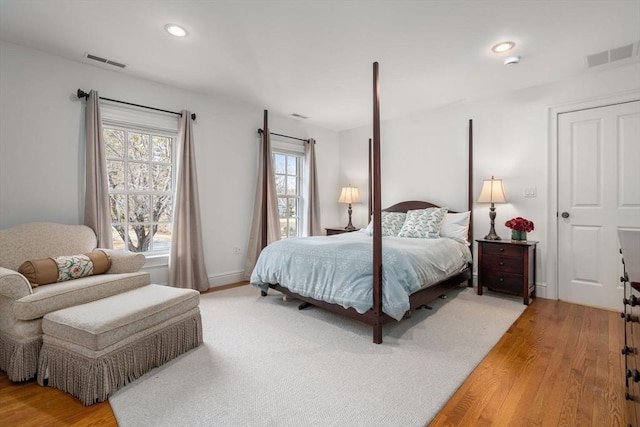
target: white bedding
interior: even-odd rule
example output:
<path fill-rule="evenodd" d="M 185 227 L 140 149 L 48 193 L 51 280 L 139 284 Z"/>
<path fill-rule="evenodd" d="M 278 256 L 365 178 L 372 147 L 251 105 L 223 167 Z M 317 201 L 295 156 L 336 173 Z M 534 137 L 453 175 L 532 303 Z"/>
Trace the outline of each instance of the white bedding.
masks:
<path fill-rule="evenodd" d="M 345 307 L 352 307 L 361 314 L 372 308 L 372 238 L 364 230 L 331 236 L 304 237 L 283 239 L 267 246 L 260 255 L 250 279 L 251 284 L 267 291 L 269 284 L 278 284 L 298 294 Z M 463 270 L 472 259 L 468 246 L 449 238 L 415 238 L 383 237 L 383 312 L 399 321 L 409 308 L 409 295 L 423 287 L 432 285 Z"/>

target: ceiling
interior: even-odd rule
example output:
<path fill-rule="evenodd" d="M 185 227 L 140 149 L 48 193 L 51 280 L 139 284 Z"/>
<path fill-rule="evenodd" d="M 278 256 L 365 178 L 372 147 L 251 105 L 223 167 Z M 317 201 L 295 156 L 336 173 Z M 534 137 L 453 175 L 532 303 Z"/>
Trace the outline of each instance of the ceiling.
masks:
<path fill-rule="evenodd" d="M 296 113 L 309 117 L 306 122 L 338 131 L 371 123 L 372 62 L 380 62 L 381 114 L 383 119 L 408 116 L 444 106 L 550 82 L 589 71 L 585 56 L 634 43 L 634 56 L 625 62 L 636 61 L 640 28 L 640 0 L 530 0 L 221 0 L 213 1 L 177 0 L 169 1 L 127 0 L 0 0 L 0 39 L 115 71 L 219 97 L 230 97 L 285 115 Z M 180 40 L 163 31 L 166 23 L 181 24 L 190 34 Z M 506 55 L 490 52 L 492 44 L 511 39 L 517 46 Z M 88 53 L 127 65 L 123 70 L 85 58 Z M 503 65 L 504 58 L 513 55 L 522 56 L 519 65 Z"/>

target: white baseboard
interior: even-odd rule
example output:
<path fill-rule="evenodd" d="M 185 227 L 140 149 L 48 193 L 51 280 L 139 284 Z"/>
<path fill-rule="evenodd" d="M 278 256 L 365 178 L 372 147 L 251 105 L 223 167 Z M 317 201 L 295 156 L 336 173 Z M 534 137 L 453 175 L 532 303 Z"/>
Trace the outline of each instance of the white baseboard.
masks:
<path fill-rule="evenodd" d="M 239 282 L 243 280 L 243 270 L 237 271 L 227 272 L 211 276 L 209 276 L 209 284 L 210 288 L 216 287 Z"/>

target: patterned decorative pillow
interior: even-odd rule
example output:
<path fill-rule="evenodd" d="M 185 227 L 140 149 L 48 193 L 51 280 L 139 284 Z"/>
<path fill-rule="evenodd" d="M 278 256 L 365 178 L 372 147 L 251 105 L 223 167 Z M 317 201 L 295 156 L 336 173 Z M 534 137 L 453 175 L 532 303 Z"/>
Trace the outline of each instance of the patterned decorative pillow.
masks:
<path fill-rule="evenodd" d="M 424 238 L 439 238 L 440 230 L 443 221 L 447 212 L 447 208 L 426 208 L 428 209 L 410 210 L 407 213 L 406 219 L 397 237 Z"/>
<path fill-rule="evenodd" d="M 26 277 L 34 287 L 47 284 L 69 280 L 92 275 L 105 273 L 110 268 L 111 260 L 109 256 L 106 252 L 100 250 L 96 250 L 91 253 L 76 255 L 25 261 L 17 270 Z"/>
<path fill-rule="evenodd" d="M 381 216 L 382 236 L 397 236 L 404 223 L 406 217 L 406 213 L 402 212 L 385 212 L 383 211 Z M 366 229 L 366 232 L 371 236 L 373 231 L 372 219 Z"/>
<path fill-rule="evenodd" d="M 402 212 L 382 212 L 381 218 L 382 226 L 382 236 L 397 236 L 401 229 L 405 221 L 406 213 Z"/>

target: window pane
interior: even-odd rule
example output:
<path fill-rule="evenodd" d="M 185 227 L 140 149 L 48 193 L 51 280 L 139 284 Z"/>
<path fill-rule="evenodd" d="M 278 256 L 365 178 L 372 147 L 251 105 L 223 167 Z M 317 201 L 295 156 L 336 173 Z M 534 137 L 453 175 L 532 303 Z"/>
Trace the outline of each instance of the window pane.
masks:
<path fill-rule="evenodd" d="M 128 153 L 129 159 L 136 160 L 149 160 L 150 153 L 149 152 L 149 135 L 135 132 L 129 132 L 129 149 Z"/>
<path fill-rule="evenodd" d="M 298 200 L 294 198 L 288 198 L 287 201 L 287 208 L 288 216 L 297 216 L 297 210 Z"/>
<path fill-rule="evenodd" d="M 297 173 L 297 157 L 291 156 L 287 156 L 287 174 L 292 175 L 296 175 Z"/>
<path fill-rule="evenodd" d="M 172 220 L 172 197 L 169 195 L 165 195 L 163 196 L 153 196 L 153 221 L 162 222 L 166 222 L 170 223 Z"/>
<path fill-rule="evenodd" d="M 274 165 L 275 173 L 282 174 L 286 173 L 286 156 L 281 154 L 274 154 Z"/>
<path fill-rule="evenodd" d="M 289 218 L 288 227 L 288 236 L 297 236 L 297 218 Z"/>
<path fill-rule="evenodd" d="M 119 230 L 123 232 L 124 233 L 124 228 L 121 226 L 116 226 L 112 227 L 112 235 L 113 249 L 119 250 L 123 250 L 126 249 L 124 240 L 122 236 L 124 235 L 119 233 Z"/>
<path fill-rule="evenodd" d="M 110 202 L 111 218 L 113 223 L 126 223 L 127 216 L 126 215 L 126 206 L 127 208 L 126 200 L 127 198 L 126 194 L 110 194 Z"/>
<path fill-rule="evenodd" d="M 286 177 L 281 175 L 276 175 L 275 179 L 276 189 L 276 194 L 278 195 L 282 195 L 286 194 Z"/>
<path fill-rule="evenodd" d="M 129 250 L 136 252 L 145 252 L 149 251 L 150 247 L 151 238 L 150 227 L 149 225 L 133 225 L 129 227 L 129 231 L 128 235 L 129 239 Z"/>
<path fill-rule="evenodd" d="M 169 251 L 171 248 L 171 223 L 165 223 L 163 224 L 158 224 L 156 232 L 153 236 L 153 251 Z"/>
<path fill-rule="evenodd" d="M 297 177 L 293 176 L 287 176 L 287 182 L 286 187 L 287 185 L 287 190 L 286 194 L 291 195 L 296 195 L 298 194 L 297 183 Z"/>
<path fill-rule="evenodd" d="M 152 191 L 171 191 L 171 164 L 154 164 L 152 167 Z"/>
<path fill-rule="evenodd" d="M 150 203 L 150 195 L 131 195 L 131 193 L 128 197 L 128 205 L 129 213 L 128 218 L 129 222 L 151 222 Z"/>
<path fill-rule="evenodd" d="M 107 158 L 111 158 L 124 159 L 124 153 L 125 131 L 120 130 L 105 128 L 103 131 L 104 141 L 106 150 L 106 154 Z"/>
<path fill-rule="evenodd" d="M 278 212 L 280 217 L 286 217 L 286 208 L 287 210 L 286 203 L 286 198 L 284 198 L 278 197 L 277 202 L 278 200 Z"/>
<path fill-rule="evenodd" d="M 124 161 L 107 160 L 107 169 L 108 173 L 109 189 L 123 190 L 125 188 Z"/>
<path fill-rule="evenodd" d="M 128 190 L 149 190 L 150 179 L 149 174 L 149 165 L 145 163 L 129 162 L 128 169 Z"/>
<path fill-rule="evenodd" d="M 152 136 L 152 144 L 153 150 L 152 157 L 152 161 L 156 162 L 171 163 L 172 151 L 172 138 L 161 136 Z"/>

